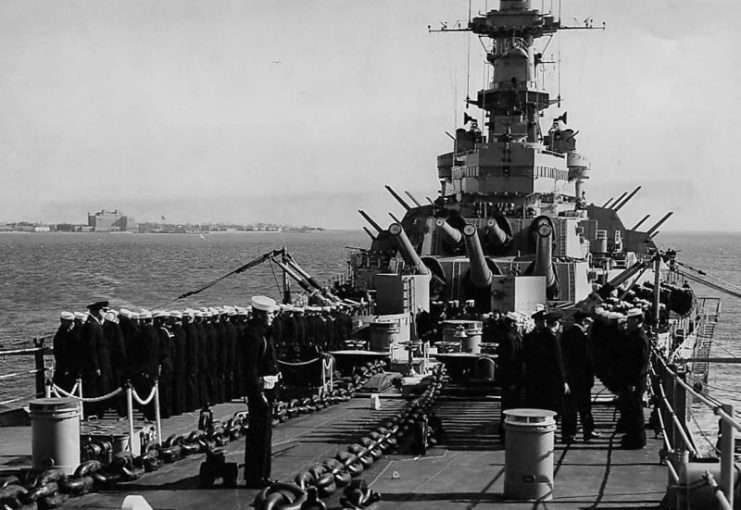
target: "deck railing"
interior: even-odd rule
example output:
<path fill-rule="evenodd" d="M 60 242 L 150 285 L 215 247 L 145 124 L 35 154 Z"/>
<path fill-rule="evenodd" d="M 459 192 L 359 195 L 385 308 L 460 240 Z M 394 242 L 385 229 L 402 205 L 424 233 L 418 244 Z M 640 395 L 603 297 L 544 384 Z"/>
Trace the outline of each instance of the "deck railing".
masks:
<path fill-rule="evenodd" d="M 735 441 L 735 432 L 741 430 L 741 423 L 734 418 L 734 407 L 714 400 L 701 393 L 693 384 L 687 381 L 688 372 L 680 366 L 668 364 L 659 353 L 655 352 L 651 369 L 652 383 L 652 391 L 657 412 L 656 416 L 662 429 L 665 446 L 663 453 L 670 476 L 674 483 L 674 487 L 670 486 L 669 494 L 675 496 L 678 500 L 672 508 L 688 508 L 687 502 L 682 503 L 681 488 L 693 481 L 688 479 L 682 480 L 680 473 L 688 477 L 692 470 L 687 469 L 691 459 L 699 456 L 698 449 L 689 430 L 687 417 L 689 406 L 693 398 L 711 410 L 719 419 L 719 442 L 713 448 L 719 452 L 720 481 L 716 482 L 714 475 L 707 468 L 701 478 L 711 487 L 720 507 L 730 510 L 734 507 Z"/>
<path fill-rule="evenodd" d="M 46 341 L 52 337 L 45 335 L 33 338 L 33 343 L 34 347 L 27 348 L 5 349 L 0 349 L 0 360 L 6 361 L 11 358 L 33 357 L 34 363 L 34 368 L 29 370 L 17 370 L 17 363 L 9 364 L 10 371 L 6 372 L 0 372 L 0 380 L 6 385 L 7 381 L 25 378 L 33 375 L 35 390 L 34 394 L 24 395 L 15 395 L 0 401 L 0 406 L 5 406 L 33 398 L 43 397 L 45 394 L 45 384 L 47 377 L 47 368 L 45 362 L 45 356 L 52 353 L 51 348 L 47 346 Z"/>

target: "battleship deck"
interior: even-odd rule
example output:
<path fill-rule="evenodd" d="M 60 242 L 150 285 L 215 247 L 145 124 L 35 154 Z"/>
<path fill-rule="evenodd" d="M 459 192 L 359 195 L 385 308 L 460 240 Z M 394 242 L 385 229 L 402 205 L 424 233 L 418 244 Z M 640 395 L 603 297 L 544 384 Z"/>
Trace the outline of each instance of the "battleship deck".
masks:
<path fill-rule="evenodd" d="M 499 507 L 533 508 L 539 504 L 503 500 L 504 449 L 496 428 L 500 403 L 493 399 L 440 397 L 434 411 L 441 418 L 445 432 L 438 444 L 423 457 L 400 454 L 385 455 L 361 475 L 383 498 L 374 508 L 427 509 L 431 508 L 464 509 Z M 603 438 L 588 443 L 578 442 L 568 447 L 557 443 L 554 459 L 555 491 L 553 500 L 539 505 L 558 508 L 656 508 L 666 492 L 667 468 L 659 463 L 660 440 L 649 434 L 648 445 L 644 450 L 618 450 L 619 437 L 614 434 L 615 411 L 613 406 L 604 401 L 594 407 L 596 425 Z M 403 409 L 404 400 L 384 398 L 380 410 L 370 409 L 367 398 L 356 398 L 316 413 L 299 417 L 277 426 L 273 436 L 273 478 L 289 480 L 311 463 L 333 456 L 358 439 L 382 419 Z M 68 500 L 64 508 L 120 508 L 126 494 L 142 494 L 154 508 L 169 509 L 192 508 L 222 508 L 249 509 L 256 490 L 242 489 L 198 489 L 198 469 L 204 455 L 195 455 L 163 467 L 113 491 L 95 493 Z M 30 464 L 30 427 L 7 427 L 0 429 L 0 470 Z M 164 434 L 189 432 L 198 420 L 195 412 L 162 421 Z M 228 460 L 242 463 L 244 439 L 228 444 Z M 245 406 L 240 402 L 215 406 L 215 416 L 228 417 Z M 328 508 L 339 508 L 337 494 L 328 500 Z"/>

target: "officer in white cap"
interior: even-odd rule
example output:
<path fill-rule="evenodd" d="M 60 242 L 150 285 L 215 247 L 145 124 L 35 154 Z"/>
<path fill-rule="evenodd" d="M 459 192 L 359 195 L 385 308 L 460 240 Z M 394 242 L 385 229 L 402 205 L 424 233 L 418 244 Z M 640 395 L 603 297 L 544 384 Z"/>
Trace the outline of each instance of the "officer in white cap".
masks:
<path fill-rule="evenodd" d="M 254 296 L 251 300 L 253 316 L 248 324 L 244 340 L 244 354 L 243 365 L 249 410 L 249 427 L 245 444 L 245 465 L 244 478 L 247 486 L 251 488 L 261 488 L 270 484 L 271 468 L 272 410 L 278 374 L 277 362 L 271 334 L 272 317 L 277 307 L 275 300 L 265 296 Z"/>

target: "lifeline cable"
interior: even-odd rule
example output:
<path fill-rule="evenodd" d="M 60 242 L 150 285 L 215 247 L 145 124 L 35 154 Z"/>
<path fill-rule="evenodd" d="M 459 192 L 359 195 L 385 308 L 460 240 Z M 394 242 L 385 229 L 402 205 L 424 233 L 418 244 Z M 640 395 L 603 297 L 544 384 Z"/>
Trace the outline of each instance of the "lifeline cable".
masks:
<path fill-rule="evenodd" d="M 164 304 L 160 305 L 154 308 L 159 308 L 194 295 L 206 290 L 223 280 L 231 276 L 245 271 L 270 259 L 271 258 L 285 253 L 285 248 L 277 250 L 273 250 L 260 256 L 232 271 L 212 281 L 200 288 L 180 295 Z"/>
<path fill-rule="evenodd" d="M 722 286 L 718 284 L 711 282 L 700 277 L 680 270 L 675 270 L 678 274 L 694 282 L 699 284 L 704 285 L 710 288 L 737 298 L 741 299 L 741 293 L 733 291 Z"/>

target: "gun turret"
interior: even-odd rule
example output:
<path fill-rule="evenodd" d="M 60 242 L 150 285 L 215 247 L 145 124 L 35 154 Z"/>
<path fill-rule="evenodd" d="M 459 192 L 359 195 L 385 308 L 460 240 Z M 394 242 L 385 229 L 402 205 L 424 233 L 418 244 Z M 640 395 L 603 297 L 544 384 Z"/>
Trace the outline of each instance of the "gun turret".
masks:
<path fill-rule="evenodd" d="M 438 218 L 435 222 L 436 227 L 443 230 L 450 238 L 455 244 L 461 243 L 463 236 L 459 230 L 451 226 L 446 220 L 442 218 Z"/>
<path fill-rule="evenodd" d="M 535 276 L 544 276 L 546 279 L 546 295 L 548 299 L 554 299 L 558 294 L 558 282 L 553 267 L 552 255 L 553 235 L 553 227 L 550 221 L 547 217 L 541 217 L 535 219 L 531 228 L 535 239 L 535 259 L 531 267 L 529 273 Z"/>
<path fill-rule="evenodd" d="M 391 236 L 395 238 L 400 252 L 405 262 L 415 267 L 417 274 L 432 276 L 429 270 L 424 264 L 412 245 L 401 224 L 397 223 L 392 223 L 389 227 L 388 231 Z"/>
<path fill-rule="evenodd" d="M 508 243 L 511 239 L 509 235 L 500 227 L 496 220 L 492 218 L 487 221 L 486 226 L 486 236 L 491 240 L 497 245 L 504 245 Z"/>
<path fill-rule="evenodd" d="M 469 269 L 471 281 L 476 288 L 485 288 L 490 286 L 492 281 L 492 273 L 487 264 L 482 246 L 478 236 L 476 226 L 469 224 L 463 228 L 464 241 L 467 255 L 469 259 L 470 268 Z"/>

